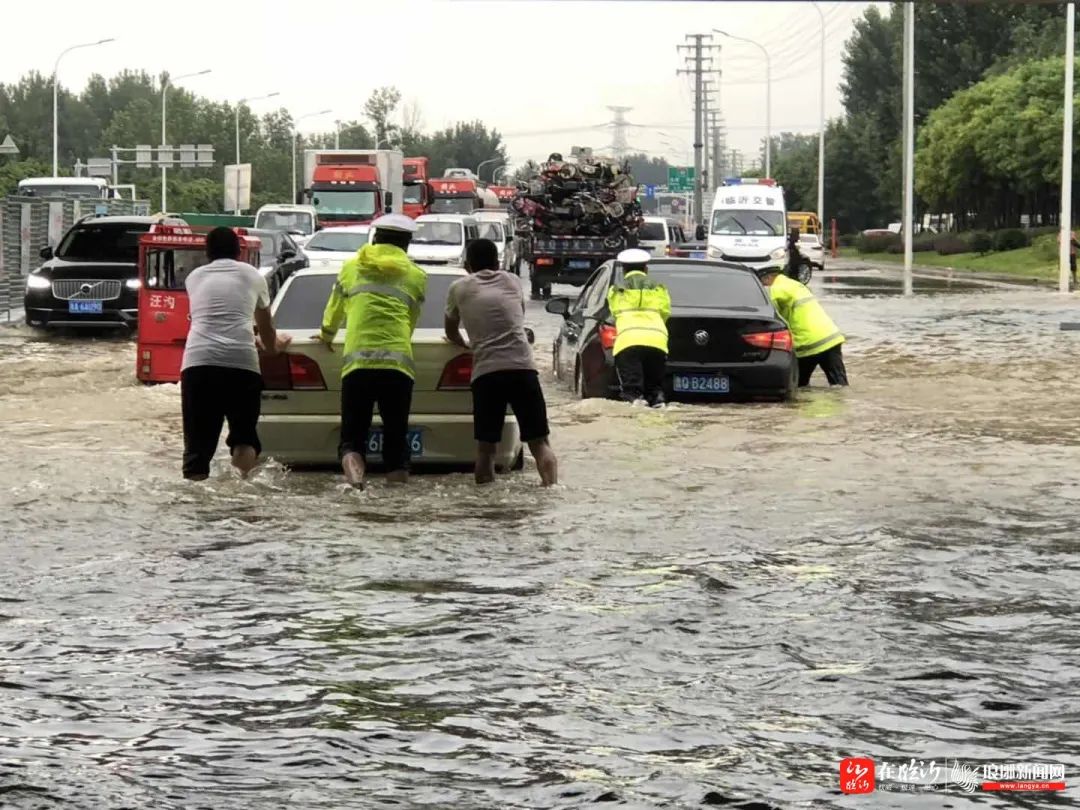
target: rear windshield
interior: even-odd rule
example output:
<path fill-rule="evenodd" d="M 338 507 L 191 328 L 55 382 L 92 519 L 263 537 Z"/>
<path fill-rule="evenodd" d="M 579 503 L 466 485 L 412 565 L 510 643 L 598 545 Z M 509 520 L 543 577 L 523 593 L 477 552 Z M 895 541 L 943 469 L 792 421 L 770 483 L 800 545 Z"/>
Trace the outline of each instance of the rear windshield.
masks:
<path fill-rule="evenodd" d="M 274 317 L 276 328 L 283 330 L 308 330 L 313 333 L 318 331 L 322 322 L 323 313 L 336 277 L 328 274 L 296 276 L 282 293 Z M 419 328 L 443 328 L 447 291 L 451 284 L 461 276 L 433 273 L 428 275 L 426 297 L 417 326 Z"/>
<path fill-rule="evenodd" d="M 647 241 L 665 241 L 666 237 L 666 231 L 665 226 L 661 223 L 654 223 L 646 222 L 639 227 L 638 234 L 638 238 Z"/>
<path fill-rule="evenodd" d="M 77 226 L 68 232 L 58 246 L 56 255 L 62 259 L 136 263 L 138 258 L 138 240 L 141 235 L 148 232 L 150 228 L 150 224 L 128 223 L 110 223 L 108 224 L 88 224 Z"/>
<path fill-rule="evenodd" d="M 318 233 L 309 240 L 305 249 L 310 250 L 349 252 L 357 252 L 368 240 L 369 232 L 335 232 L 331 229 Z"/>
<path fill-rule="evenodd" d="M 667 287 L 670 294 L 673 306 L 689 306 L 705 308 L 760 307 L 769 303 L 760 284 L 752 272 L 719 267 L 687 268 L 658 264 L 649 266 L 649 276 Z"/>

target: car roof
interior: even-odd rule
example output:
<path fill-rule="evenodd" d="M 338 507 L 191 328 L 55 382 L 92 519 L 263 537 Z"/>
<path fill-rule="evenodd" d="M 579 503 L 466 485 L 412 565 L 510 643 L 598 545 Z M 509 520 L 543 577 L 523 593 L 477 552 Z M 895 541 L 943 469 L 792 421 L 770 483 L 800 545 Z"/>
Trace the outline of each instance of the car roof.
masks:
<path fill-rule="evenodd" d="M 303 204 L 279 203 L 272 204 L 267 204 L 260 207 L 259 212 L 266 210 L 271 211 L 275 209 L 286 210 L 290 210 L 308 212 L 315 211 L 314 206 Z"/>
<path fill-rule="evenodd" d="M 463 224 L 468 221 L 477 221 L 472 215 L 458 214 L 450 214 L 424 214 L 417 218 L 416 222 L 454 222 Z"/>
<path fill-rule="evenodd" d="M 144 224 L 148 225 L 163 224 L 185 225 L 187 224 L 182 218 L 141 215 L 122 215 L 102 216 L 90 214 L 79 219 L 76 224 L 90 223 L 99 224 Z"/>
<path fill-rule="evenodd" d="M 463 268 L 442 265 L 426 265 L 423 261 L 415 262 L 427 275 L 447 275 L 459 277 L 464 277 L 469 273 Z M 340 271 L 340 264 L 335 263 L 330 265 L 323 265 L 301 269 L 294 272 L 290 278 L 306 276 L 322 276 L 326 275 L 337 276 Z"/>
<path fill-rule="evenodd" d="M 323 228 L 315 234 L 313 236 L 323 233 L 332 233 L 336 232 L 349 233 L 366 233 L 371 230 L 371 226 L 367 224 L 362 225 L 330 226 Z"/>

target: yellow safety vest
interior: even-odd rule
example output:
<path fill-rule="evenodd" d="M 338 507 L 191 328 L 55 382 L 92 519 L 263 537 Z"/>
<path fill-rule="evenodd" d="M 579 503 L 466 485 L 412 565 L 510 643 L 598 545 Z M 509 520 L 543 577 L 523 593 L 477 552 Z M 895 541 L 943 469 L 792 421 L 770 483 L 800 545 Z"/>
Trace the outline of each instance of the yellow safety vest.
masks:
<path fill-rule="evenodd" d="M 668 334 L 666 322 L 670 316 L 671 306 L 669 293 L 663 285 L 653 282 L 643 271 L 632 271 L 624 275 L 623 284 L 609 289 L 608 296 L 609 308 L 614 319 L 617 333 L 613 351 L 615 356 L 629 347 L 640 346 L 655 348 L 668 353 Z"/>
<path fill-rule="evenodd" d="M 780 273 L 769 288 L 770 296 L 780 316 L 786 323 L 791 333 L 796 356 L 800 358 L 820 354 L 842 343 L 846 340 L 811 291 L 803 284 Z"/>
<path fill-rule="evenodd" d="M 321 333 L 324 340 L 331 341 L 345 321 L 347 330 L 342 365 L 342 377 L 357 369 L 396 369 L 415 379 L 412 345 L 412 338 L 425 296 L 427 275 L 410 260 L 402 249 L 390 244 L 366 244 L 358 251 L 357 256 L 345 262 L 333 288 L 324 313 Z"/>

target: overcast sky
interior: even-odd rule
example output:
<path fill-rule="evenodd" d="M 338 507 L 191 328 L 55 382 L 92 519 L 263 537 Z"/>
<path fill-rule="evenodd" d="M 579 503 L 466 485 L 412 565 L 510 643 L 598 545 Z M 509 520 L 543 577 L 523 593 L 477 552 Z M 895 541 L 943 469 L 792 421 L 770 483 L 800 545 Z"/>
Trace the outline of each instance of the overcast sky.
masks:
<path fill-rule="evenodd" d="M 278 90 L 279 97 L 250 104 L 257 113 L 284 105 L 295 116 L 331 107 L 335 114 L 303 121 L 300 130 L 331 130 L 333 118 L 361 118 L 363 101 L 374 87 L 393 84 L 420 110 L 425 130 L 462 120 L 480 119 L 503 132 L 512 159 L 540 158 L 577 144 L 601 148 L 611 143 L 609 104 L 629 106 L 629 146 L 682 162 L 693 139 L 691 79 L 675 75 L 685 59 L 676 49 L 688 34 L 707 33 L 714 27 L 763 44 L 772 61 L 772 131 L 818 131 L 821 20 L 810 2 L 729 2 L 521 0 L 321 0 L 315 3 L 243 0 L 187 0 L 163 5 L 129 0 L 108 0 L 89 6 L 82 0 L 18 3 L 18 35 L 6 37 L 0 56 L 0 81 L 11 82 L 32 68 L 50 74 L 57 53 L 69 45 L 115 36 L 116 42 L 68 53 L 59 66 L 60 84 L 81 89 L 92 72 L 112 75 L 124 69 L 167 70 L 175 76 L 208 68 L 213 73 L 180 82 L 191 91 L 229 102 Z M 753 154 L 765 132 L 765 64 L 760 49 L 714 35 L 712 42 L 722 46 L 713 63 L 722 70 L 718 98 L 728 130 L 728 146 Z M 843 44 L 868 3 L 821 2 L 826 34 L 826 116 L 836 116 L 842 111 L 838 92 Z"/>

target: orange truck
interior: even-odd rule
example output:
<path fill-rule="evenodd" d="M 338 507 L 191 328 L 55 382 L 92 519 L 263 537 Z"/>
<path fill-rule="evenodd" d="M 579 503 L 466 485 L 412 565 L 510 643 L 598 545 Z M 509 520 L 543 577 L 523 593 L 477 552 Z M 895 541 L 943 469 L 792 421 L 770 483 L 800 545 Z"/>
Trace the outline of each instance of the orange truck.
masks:
<path fill-rule="evenodd" d="M 475 179 L 463 177 L 444 177 L 428 181 L 431 191 L 430 214 L 468 214 L 481 209 L 500 209 L 500 199 L 488 188 L 482 185 Z"/>
<path fill-rule="evenodd" d="M 500 209 L 509 211 L 510 205 L 517 192 L 516 186 L 500 186 L 492 185 L 487 188 L 495 194 L 498 199 Z"/>
<path fill-rule="evenodd" d="M 319 222 L 324 227 L 365 224 L 385 213 L 402 211 L 403 187 L 403 157 L 401 152 L 394 150 L 304 150 L 304 187 L 297 202 L 311 204 L 316 210 Z"/>
<path fill-rule="evenodd" d="M 402 212 L 413 219 L 430 212 L 429 164 L 429 159 L 425 157 L 408 157 L 403 160 L 403 197 Z"/>

